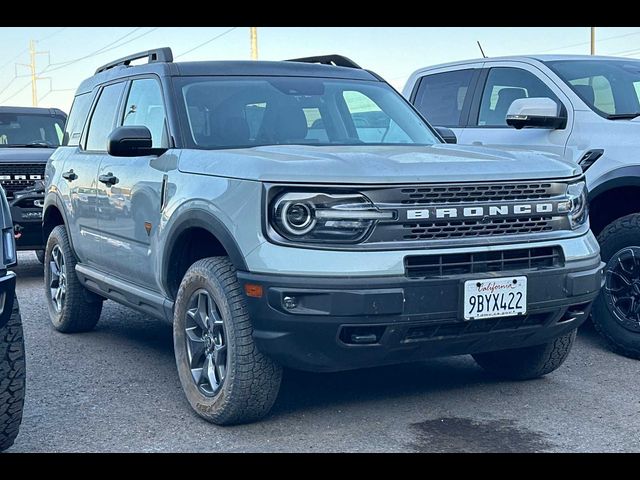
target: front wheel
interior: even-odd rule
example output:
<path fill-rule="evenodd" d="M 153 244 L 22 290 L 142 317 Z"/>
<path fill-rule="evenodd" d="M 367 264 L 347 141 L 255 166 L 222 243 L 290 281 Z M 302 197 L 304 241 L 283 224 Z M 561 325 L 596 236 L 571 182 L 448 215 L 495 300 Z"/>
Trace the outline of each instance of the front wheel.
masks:
<path fill-rule="evenodd" d="M 490 373 L 503 377 L 516 380 L 524 380 L 537 378 L 552 372 L 562 365 L 568 356 L 576 336 L 577 329 L 544 344 L 528 347 L 477 354 L 472 355 L 478 364 Z"/>
<path fill-rule="evenodd" d="M 14 301 L 10 319 L 7 324 L 0 328 L 0 451 L 7 449 L 13 444 L 21 424 L 25 392 L 25 355 L 21 317 L 17 298 L 14 297 Z"/>
<path fill-rule="evenodd" d="M 260 419 L 268 413 L 277 397 L 282 377 L 282 368 L 257 350 L 252 335 L 252 327 L 243 295 L 233 266 L 227 257 L 212 257 L 197 261 L 189 268 L 180 285 L 176 302 L 174 318 L 174 348 L 177 367 L 181 383 L 189 403 L 198 414 L 210 422 L 220 425 L 244 423 Z"/>
<path fill-rule="evenodd" d="M 605 339 L 613 351 L 632 358 L 640 359 L 640 214 L 632 214 L 620 218 L 608 225 L 598 236 L 602 260 L 607 264 L 604 271 L 605 285 L 594 303 L 592 319 L 595 327 Z"/>

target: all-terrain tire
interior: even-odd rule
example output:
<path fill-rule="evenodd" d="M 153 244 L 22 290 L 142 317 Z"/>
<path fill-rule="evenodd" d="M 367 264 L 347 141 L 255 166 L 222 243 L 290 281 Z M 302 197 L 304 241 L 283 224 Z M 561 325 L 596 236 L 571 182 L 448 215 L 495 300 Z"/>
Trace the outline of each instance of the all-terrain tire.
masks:
<path fill-rule="evenodd" d="M 82 332 L 92 330 L 98 322 L 102 308 L 103 298 L 87 290 L 81 283 L 76 274 L 75 268 L 77 261 L 70 244 L 66 229 L 62 224 L 53 229 L 48 239 L 45 254 L 44 276 L 45 284 L 45 295 L 51 322 L 56 330 L 66 333 Z M 58 310 L 53 302 L 51 290 L 53 270 L 52 252 L 57 246 L 63 257 L 66 274 L 66 289 L 62 308 Z"/>
<path fill-rule="evenodd" d="M 247 309 L 244 295 L 237 279 L 235 268 L 227 257 L 210 257 L 196 262 L 188 269 L 179 287 L 174 314 L 174 349 L 179 377 L 188 401 L 194 410 L 206 420 L 219 425 L 239 424 L 257 420 L 265 416 L 270 410 L 277 397 L 282 377 L 282 368 L 257 349 L 252 336 L 253 330 Z M 226 374 L 217 391 L 206 396 L 198 386 L 192 374 L 187 347 L 187 316 L 190 303 L 199 292 L 205 292 L 214 303 L 224 324 L 224 339 L 226 346 Z"/>
<path fill-rule="evenodd" d="M 484 353 L 472 355 L 474 359 L 482 368 L 495 375 L 515 380 L 524 380 L 537 378 L 546 375 L 561 366 L 568 356 L 576 336 L 577 329 L 544 344 L 528 347 Z"/>
<path fill-rule="evenodd" d="M 18 301 L 15 297 L 10 319 L 6 325 L 0 328 L 0 451 L 7 449 L 13 444 L 21 424 L 25 392 L 25 355 L 22 325 Z"/>
<path fill-rule="evenodd" d="M 607 293 L 603 289 L 594 303 L 592 317 L 595 328 L 607 342 L 610 348 L 617 353 L 633 358 L 640 359 L 640 331 L 633 331 L 623 326 L 615 317 L 608 305 L 605 297 Z M 635 246 L 640 247 L 640 214 L 632 214 L 620 218 L 608 225 L 598 236 L 598 241 L 600 245 L 602 262 L 608 263 L 616 253 L 627 247 Z"/>

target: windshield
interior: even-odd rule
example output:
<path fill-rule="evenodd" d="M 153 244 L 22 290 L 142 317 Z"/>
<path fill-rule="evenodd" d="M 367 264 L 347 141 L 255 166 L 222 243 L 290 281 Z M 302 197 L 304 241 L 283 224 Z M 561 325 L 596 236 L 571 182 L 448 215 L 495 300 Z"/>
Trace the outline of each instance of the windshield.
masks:
<path fill-rule="evenodd" d="M 43 114 L 28 114 L 0 113 L 0 147 L 29 146 L 55 148 L 60 145 L 63 134 L 65 120 L 63 117 L 59 117 Z"/>
<path fill-rule="evenodd" d="M 640 60 L 573 60 L 551 61 L 547 63 L 591 109 L 600 115 L 610 119 L 623 118 L 633 118 L 640 115 Z"/>
<path fill-rule="evenodd" d="M 301 77 L 184 77 L 178 80 L 179 96 L 183 99 L 191 137 L 188 141 L 197 147 L 210 149 L 251 147 L 261 145 L 279 145 L 302 144 L 315 145 L 406 144 L 430 145 L 440 142 L 427 125 L 397 93 L 386 84 L 378 82 Z"/>

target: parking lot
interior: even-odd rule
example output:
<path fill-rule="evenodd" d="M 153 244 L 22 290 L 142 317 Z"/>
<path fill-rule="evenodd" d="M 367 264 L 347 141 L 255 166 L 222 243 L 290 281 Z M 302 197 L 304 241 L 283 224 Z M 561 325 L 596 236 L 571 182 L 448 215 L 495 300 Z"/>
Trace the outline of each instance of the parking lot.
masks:
<path fill-rule="evenodd" d="M 469 356 L 431 360 L 421 363 L 333 374 L 314 374 L 286 371 L 280 395 L 271 415 L 259 423 L 224 428 L 208 424 L 193 413 L 183 396 L 174 362 L 171 327 L 109 301 L 105 303 L 100 323 L 93 333 L 70 335 L 59 334 L 50 327 L 42 290 L 42 268 L 31 251 L 19 255 L 18 293 L 23 317 L 27 355 L 27 397 L 21 431 L 11 452 L 113 451 L 178 451 L 205 452 L 285 451 L 289 452 L 352 451 L 430 452 L 637 451 L 640 447 L 640 397 L 637 386 L 640 363 L 608 352 L 592 328 L 582 328 L 570 359 L 556 372 L 543 379 L 521 383 L 497 380 L 482 371 Z"/>

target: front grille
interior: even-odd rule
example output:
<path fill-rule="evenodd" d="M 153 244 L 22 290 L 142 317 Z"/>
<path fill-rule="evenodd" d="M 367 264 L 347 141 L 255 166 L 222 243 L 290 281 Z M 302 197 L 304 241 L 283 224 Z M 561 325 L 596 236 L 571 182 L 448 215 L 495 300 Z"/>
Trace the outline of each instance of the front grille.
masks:
<path fill-rule="evenodd" d="M 550 318 L 548 313 L 535 314 L 487 319 L 482 319 L 462 322 L 462 321 L 430 325 L 423 325 L 412 327 L 408 329 L 404 339 L 405 342 L 442 338 L 458 337 L 471 334 L 479 334 L 492 332 L 509 331 L 513 331 L 525 327 L 540 327 Z"/>
<path fill-rule="evenodd" d="M 557 194 L 552 183 L 520 183 L 516 184 L 500 184 L 486 185 L 482 184 L 414 187 L 397 189 L 402 204 L 409 205 L 417 204 L 421 205 L 430 204 L 470 203 L 492 201 L 519 200 L 536 200 L 550 198 Z"/>
<path fill-rule="evenodd" d="M 34 186 L 35 182 L 38 178 L 32 178 L 35 176 L 44 181 L 44 176 L 46 163 L 0 163 L 0 183 L 6 192 L 7 198 L 12 199 L 16 192 L 27 189 Z M 26 179 L 15 179 L 16 176 L 26 176 Z M 1 179 L 4 178 L 9 177 L 8 179 Z"/>
<path fill-rule="evenodd" d="M 552 217 L 547 216 L 500 218 L 484 221 L 480 220 L 440 221 L 402 224 L 402 240 L 419 240 L 444 239 L 466 237 L 479 237 L 503 235 L 524 234 L 550 231 L 554 229 L 551 223 Z"/>
<path fill-rule="evenodd" d="M 559 247 L 538 247 L 520 249 L 484 252 L 465 253 L 430 255 L 417 255 L 405 257 L 405 273 L 407 277 L 417 279 L 477 273 L 499 272 L 519 270 L 536 270 L 559 267 L 563 266 L 564 262 L 562 251 Z"/>

